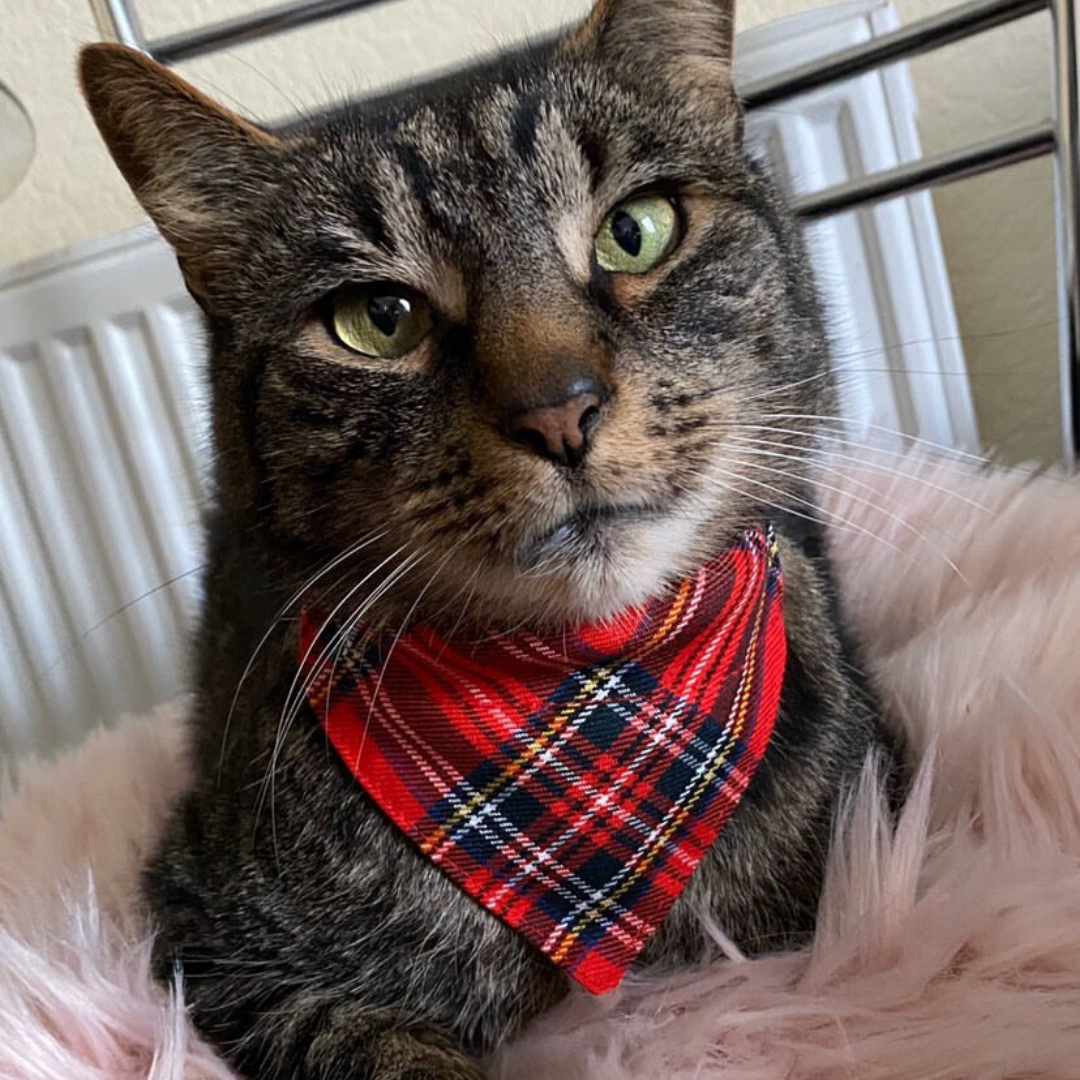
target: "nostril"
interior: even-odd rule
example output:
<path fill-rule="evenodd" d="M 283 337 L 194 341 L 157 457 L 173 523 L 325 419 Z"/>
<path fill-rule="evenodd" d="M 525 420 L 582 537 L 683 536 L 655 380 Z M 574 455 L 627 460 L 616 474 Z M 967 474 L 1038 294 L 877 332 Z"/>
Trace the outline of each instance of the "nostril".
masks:
<path fill-rule="evenodd" d="M 523 427 L 515 431 L 512 436 L 514 441 L 526 447 L 541 456 L 547 456 L 549 452 L 549 444 L 543 433 L 535 428 Z"/>
<path fill-rule="evenodd" d="M 601 408 L 605 399 L 599 393 L 578 391 L 558 403 L 515 411 L 507 418 L 505 432 L 516 442 L 544 458 L 563 465 L 574 467 L 582 461 L 588 452 L 593 433 L 600 422 Z"/>
<path fill-rule="evenodd" d="M 579 428 L 582 435 L 585 439 L 589 439 L 599 422 L 600 416 L 600 408 L 599 403 L 588 407 L 582 414 L 579 420 Z"/>

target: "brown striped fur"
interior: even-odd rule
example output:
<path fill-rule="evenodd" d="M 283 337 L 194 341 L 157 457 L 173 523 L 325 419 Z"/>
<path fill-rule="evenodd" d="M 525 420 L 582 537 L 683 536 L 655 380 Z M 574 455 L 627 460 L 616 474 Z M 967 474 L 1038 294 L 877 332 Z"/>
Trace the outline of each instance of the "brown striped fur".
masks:
<path fill-rule="evenodd" d="M 839 630 L 816 530 L 776 506 L 806 507 L 797 467 L 780 479 L 737 441 L 777 413 L 801 413 L 772 437 L 801 450 L 828 403 L 826 340 L 797 229 L 761 168 L 743 152 L 741 117 L 730 79 L 732 13 L 727 0 L 601 0 L 586 24 L 558 44 L 431 89 L 340 109 L 273 136 L 235 117 L 144 57 L 118 46 L 92 46 L 82 54 L 82 85 L 101 132 L 137 196 L 176 249 L 191 290 L 207 315 L 216 466 L 205 605 L 195 666 L 198 781 L 177 812 L 146 882 L 164 977 L 178 965 L 197 1024 L 242 1071 L 261 1080 L 355 1077 L 446 1080 L 480 1075 L 480 1060 L 567 988 L 545 959 L 465 898 L 391 830 L 325 748 L 311 714 L 282 717 L 296 668 L 296 620 L 278 610 L 294 589 L 325 604 L 355 590 L 348 612 L 387 581 L 365 618 L 394 625 L 413 617 L 511 627 L 602 617 L 663 588 L 704 561 L 748 522 L 775 517 L 783 537 L 791 659 L 776 737 L 746 799 L 643 959 L 665 965 L 694 959 L 706 946 L 702 910 L 751 951 L 780 945 L 810 930 L 838 792 L 877 737 L 871 709 Z M 326 329 L 325 298 L 344 283 L 399 282 L 427 296 L 436 314 L 431 337 L 401 361 L 375 361 L 345 350 Z M 605 274 L 593 258 L 593 237 L 615 203 L 644 190 L 675 198 L 686 235 L 669 259 L 645 277 Z M 589 455 L 571 470 L 517 439 L 507 419 L 547 408 L 578 384 L 596 388 Z"/>

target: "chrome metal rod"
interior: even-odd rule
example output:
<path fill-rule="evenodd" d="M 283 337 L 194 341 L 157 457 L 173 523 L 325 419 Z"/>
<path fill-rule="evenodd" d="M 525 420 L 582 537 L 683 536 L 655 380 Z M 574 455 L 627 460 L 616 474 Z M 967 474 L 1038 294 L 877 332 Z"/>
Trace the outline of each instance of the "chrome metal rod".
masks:
<path fill-rule="evenodd" d="M 263 11 L 226 20 L 204 27 L 151 41 L 146 46 L 146 51 L 162 63 L 171 64 L 348 13 L 352 11 L 387 2 L 387 0 L 294 0 Z"/>
<path fill-rule="evenodd" d="M 1051 153 L 1055 150 L 1055 133 L 1053 124 L 1044 123 L 958 149 L 930 156 L 798 198 L 794 202 L 795 211 L 804 219 L 811 220 L 968 177 Z"/>
<path fill-rule="evenodd" d="M 1056 143 L 1056 214 L 1058 237 L 1059 302 L 1061 315 L 1060 372 L 1062 415 L 1066 461 L 1074 466 L 1080 459 L 1080 129 L 1080 93 L 1078 89 L 1077 40 L 1078 27 L 1074 0 L 1050 0 L 1054 32 L 1055 127 Z"/>
<path fill-rule="evenodd" d="M 103 38 L 125 44 L 138 49 L 144 49 L 144 39 L 136 15 L 125 0 L 90 0 L 91 5 L 99 31 Z"/>
<path fill-rule="evenodd" d="M 912 23 L 884 35 L 766 78 L 755 80 L 738 88 L 746 108 L 759 108 L 861 73 L 886 63 L 921 54 L 1045 9 L 1049 0 L 970 0 L 966 3 L 941 13 Z"/>

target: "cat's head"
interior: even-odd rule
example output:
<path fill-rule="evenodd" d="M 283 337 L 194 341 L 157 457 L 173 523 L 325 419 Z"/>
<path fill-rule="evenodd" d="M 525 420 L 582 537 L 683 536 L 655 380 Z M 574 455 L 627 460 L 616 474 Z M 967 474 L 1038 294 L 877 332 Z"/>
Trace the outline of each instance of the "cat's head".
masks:
<path fill-rule="evenodd" d="M 801 448 L 825 390 L 826 347 L 795 227 L 742 144 L 742 118 L 731 80 L 731 0 L 601 0 L 587 21 L 557 45 L 428 92 L 348 107 L 274 135 L 239 119 L 145 57 L 119 46 L 93 46 L 82 53 L 82 84 L 98 126 L 134 192 L 177 252 L 190 290 L 206 312 L 212 343 L 210 370 L 220 495 L 233 528 L 249 531 L 284 577 L 300 579 L 356 546 L 338 568 L 359 602 L 395 572 L 401 575 L 387 596 L 421 614 L 464 612 L 501 623 L 601 617 L 645 598 L 709 558 L 739 528 L 762 517 L 789 484 L 785 445 Z"/>

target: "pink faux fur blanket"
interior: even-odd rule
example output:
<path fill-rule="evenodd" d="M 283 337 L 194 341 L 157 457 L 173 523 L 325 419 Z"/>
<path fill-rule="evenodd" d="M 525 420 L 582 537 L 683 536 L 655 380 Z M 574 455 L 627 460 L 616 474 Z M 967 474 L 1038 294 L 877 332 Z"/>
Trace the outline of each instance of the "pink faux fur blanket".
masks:
<path fill-rule="evenodd" d="M 808 950 L 752 960 L 729 955 L 675 978 L 635 977 L 616 995 L 597 1000 L 577 993 L 536 1023 L 492 1065 L 497 1076 L 519 1080 L 820 1080 L 851 1076 L 864 1080 L 1080 1080 L 1080 633 L 1080 482 L 980 471 L 918 456 L 896 464 L 870 456 L 883 464 L 823 474 L 843 599 L 894 717 L 914 748 L 920 776 L 895 835 L 888 829 L 870 779 L 853 795 L 849 820 L 838 831 L 816 940 Z M 54 764 L 26 764 L 0 806 L 0 1076 L 6 1080 L 224 1079 L 232 1074 L 188 1030 L 181 1002 L 150 982 L 147 931 L 134 899 L 135 874 L 167 807 L 185 782 L 181 704 L 92 737 Z"/>

